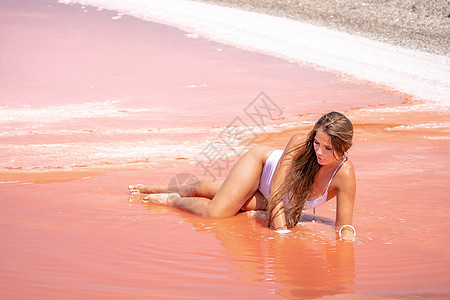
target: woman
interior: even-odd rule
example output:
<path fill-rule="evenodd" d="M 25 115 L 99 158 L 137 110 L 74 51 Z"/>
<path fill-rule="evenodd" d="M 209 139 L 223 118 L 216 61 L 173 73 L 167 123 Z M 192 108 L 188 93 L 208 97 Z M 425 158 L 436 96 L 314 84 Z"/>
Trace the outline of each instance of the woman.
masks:
<path fill-rule="evenodd" d="M 129 187 L 131 194 L 148 194 L 143 201 L 173 206 L 207 217 L 221 218 L 233 216 L 242 210 L 267 210 L 268 225 L 275 230 L 285 230 L 298 224 L 303 209 L 310 209 L 322 204 L 336 196 L 337 204 L 335 226 L 340 238 L 351 241 L 357 233 L 352 225 L 352 219 L 356 187 L 353 163 L 345 155 L 352 145 L 353 129 L 352 122 L 339 112 L 330 112 L 320 118 L 305 140 L 297 133 L 291 138 L 284 151 L 266 146 L 261 146 L 251 149 L 239 159 L 224 181 L 200 181 L 196 184 L 177 187 L 133 185 Z"/>

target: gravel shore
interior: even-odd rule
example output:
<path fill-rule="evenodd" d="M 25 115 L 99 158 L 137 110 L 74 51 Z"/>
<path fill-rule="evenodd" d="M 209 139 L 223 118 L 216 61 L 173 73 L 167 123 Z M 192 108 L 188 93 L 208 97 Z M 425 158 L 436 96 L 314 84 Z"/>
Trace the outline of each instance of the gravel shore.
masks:
<path fill-rule="evenodd" d="M 450 50 L 450 1 L 446 0 L 334 0 L 330 1 L 310 0 L 200 0 L 204 2 L 233 7 L 283 17 L 331 28 L 409 48 L 437 54 L 449 56 Z"/>

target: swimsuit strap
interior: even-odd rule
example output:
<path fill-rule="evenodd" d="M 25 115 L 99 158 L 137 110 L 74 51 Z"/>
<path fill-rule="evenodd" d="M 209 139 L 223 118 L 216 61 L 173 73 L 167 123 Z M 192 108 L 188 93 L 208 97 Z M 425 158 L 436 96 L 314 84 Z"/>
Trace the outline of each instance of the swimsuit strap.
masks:
<path fill-rule="evenodd" d="M 344 155 L 344 159 L 335 170 L 333 174 L 332 175 L 327 187 L 326 192 L 327 194 L 330 184 L 331 186 L 331 183 L 335 175 L 342 165 L 347 159 L 346 155 L 345 157 Z"/>

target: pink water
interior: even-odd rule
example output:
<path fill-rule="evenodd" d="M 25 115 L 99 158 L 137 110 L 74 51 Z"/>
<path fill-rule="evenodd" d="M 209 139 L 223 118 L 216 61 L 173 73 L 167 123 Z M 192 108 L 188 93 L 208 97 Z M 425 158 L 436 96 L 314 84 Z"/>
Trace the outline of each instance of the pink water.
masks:
<path fill-rule="evenodd" d="M 115 19 L 115 12 L 59 4 L 55 1 L 18 0 L 0 3 L 0 215 L 0 232 L 3 242 L 0 252 L 0 296 L 9 299 L 88 298 L 222 298 L 327 298 L 335 295 L 358 299 L 378 296 L 394 298 L 441 298 L 450 296 L 448 269 L 450 265 L 446 216 L 450 213 L 447 201 L 449 128 L 447 111 L 434 109 L 421 110 L 409 97 L 372 84 L 343 78 L 339 75 L 190 36 L 176 29 L 127 17 Z M 177 210 L 128 201 L 127 186 L 131 183 L 167 184 L 176 173 L 191 173 L 203 178 L 209 176 L 192 161 L 202 157 L 210 142 L 223 147 L 219 138 L 229 124 L 245 123 L 257 137 L 245 149 L 261 143 L 283 147 L 292 132 L 306 132 L 318 115 L 331 110 L 343 111 L 353 120 L 356 129 L 355 144 L 350 154 L 357 168 L 358 191 L 354 222 L 358 232 L 356 242 L 348 244 L 337 241 L 333 229 L 334 201 L 318 209 L 315 217 L 307 214 L 292 234 L 281 236 L 266 228 L 261 214 L 242 214 L 226 220 L 203 219 Z M 261 92 L 271 99 L 275 113 L 273 120 L 264 117 L 263 130 L 246 113 L 255 108 Z"/>

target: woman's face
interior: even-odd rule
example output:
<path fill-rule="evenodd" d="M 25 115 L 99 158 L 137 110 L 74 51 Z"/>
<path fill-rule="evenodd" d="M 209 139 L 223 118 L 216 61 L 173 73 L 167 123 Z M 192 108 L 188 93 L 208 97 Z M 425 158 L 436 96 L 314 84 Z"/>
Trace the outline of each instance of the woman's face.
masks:
<path fill-rule="evenodd" d="M 318 129 L 314 138 L 314 148 L 318 162 L 321 165 L 327 165 L 336 162 L 337 160 L 334 154 L 334 150 L 331 144 L 331 140 L 328 134 L 327 134 L 323 131 L 319 129 L 319 131 Z"/>

